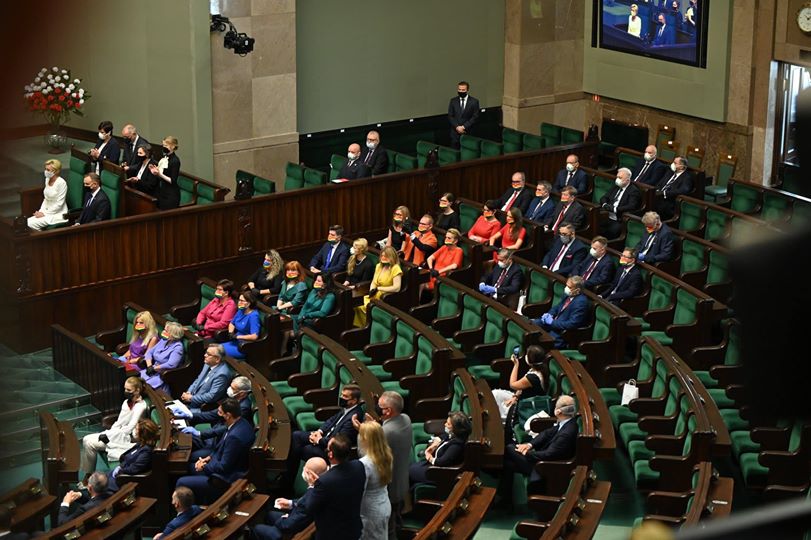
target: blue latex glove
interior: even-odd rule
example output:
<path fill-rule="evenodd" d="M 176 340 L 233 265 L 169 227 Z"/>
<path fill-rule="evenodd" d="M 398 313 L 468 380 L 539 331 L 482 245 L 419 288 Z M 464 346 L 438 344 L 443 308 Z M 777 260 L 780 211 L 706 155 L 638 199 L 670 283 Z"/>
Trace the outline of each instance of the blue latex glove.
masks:
<path fill-rule="evenodd" d="M 117 477 L 119 473 L 121 468 L 120 466 L 116 466 L 113 470 L 112 473 L 112 477 Z"/>
<path fill-rule="evenodd" d="M 173 414 L 176 418 L 189 419 L 193 418 L 192 417 L 191 413 L 187 413 L 180 408 L 178 407 L 174 407 L 170 406 L 170 409 Z"/>
<path fill-rule="evenodd" d="M 544 324 L 551 324 L 553 320 L 553 318 L 550 313 L 546 313 L 542 315 L 541 319 Z"/>
<path fill-rule="evenodd" d="M 637 260 L 641 262 L 644 262 L 645 260 L 645 254 L 641 253 L 637 255 Z"/>
<path fill-rule="evenodd" d="M 200 431 L 199 431 L 194 428 L 190 426 L 188 426 L 181 429 L 182 434 L 183 433 L 191 434 L 194 436 L 200 436 Z"/>
<path fill-rule="evenodd" d="M 488 286 L 483 282 L 479 284 L 479 292 L 486 293 Z"/>

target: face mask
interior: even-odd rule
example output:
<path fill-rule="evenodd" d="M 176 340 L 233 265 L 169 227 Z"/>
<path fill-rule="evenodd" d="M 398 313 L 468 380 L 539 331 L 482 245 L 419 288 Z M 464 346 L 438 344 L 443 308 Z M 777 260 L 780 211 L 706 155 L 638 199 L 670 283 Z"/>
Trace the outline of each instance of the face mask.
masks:
<path fill-rule="evenodd" d="M 572 238 L 572 237 L 565 235 L 560 235 L 560 239 L 563 244 L 567 244 L 571 242 Z"/>
<path fill-rule="evenodd" d="M 230 398 L 234 398 L 236 394 L 236 393 L 230 385 L 227 389 L 227 396 Z"/>
<path fill-rule="evenodd" d="M 288 279 L 294 279 L 298 277 L 298 273 L 296 272 L 288 272 L 287 271 L 286 276 Z"/>
<path fill-rule="evenodd" d="M 349 401 L 346 399 L 342 397 L 340 397 L 339 400 L 339 406 L 343 408 L 347 408 L 349 405 Z"/>
<path fill-rule="evenodd" d="M 565 204 L 569 203 L 570 201 L 570 197 L 568 193 L 561 195 L 560 201 Z"/>
<path fill-rule="evenodd" d="M 631 264 L 631 262 L 630 260 L 626 260 L 620 259 L 619 264 L 622 266 L 627 266 Z"/>
<path fill-rule="evenodd" d="M 390 266 L 390 261 L 388 261 L 380 260 L 380 262 L 381 266 L 386 267 Z"/>
<path fill-rule="evenodd" d="M 418 225 L 418 230 L 421 232 L 425 232 L 428 230 L 428 226 L 426 225 Z"/>
<path fill-rule="evenodd" d="M 161 332 L 161 337 L 168 340 L 170 337 L 167 331 L 165 331 L 165 330 Z"/>
<path fill-rule="evenodd" d="M 616 178 L 615 181 L 616 186 L 620 188 L 623 188 L 623 182 L 620 178 Z"/>
<path fill-rule="evenodd" d="M 649 233 L 653 233 L 656 230 L 655 227 L 646 227 L 646 231 Z"/>
<path fill-rule="evenodd" d="M 575 166 L 572 164 L 567 163 L 566 165 L 566 169 L 568 172 L 572 172 L 575 170 Z"/>
<path fill-rule="evenodd" d="M 327 241 L 330 245 L 334 245 L 338 243 L 338 239 L 328 239 Z"/>
<path fill-rule="evenodd" d="M 315 289 L 319 289 L 323 288 L 323 284 L 319 284 L 321 283 L 314 282 L 313 284 L 313 288 Z"/>
<path fill-rule="evenodd" d="M 347 152 L 347 156 L 349 160 L 353 160 L 357 159 L 357 155 L 353 153 L 349 152 L 348 154 Z"/>
<path fill-rule="evenodd" d="M 564 289 L 564 294 L 567 296 L 572 296 L 573 294 L 573 292 L 567 285 Z"/>
<path fill-rule="evenodd" d="M 125 389 L 124 393 L 125 397 L 127 400 L 131 400 L 133 398 L 134 394 L 133 392 L 127 391 Z"/>
<path fill-rule="evenodd" d="M 444 430 L 446 434 L 450 437 L 454 436 L 453 435 L 451 428 L 447 426 L 445 426 Z"/>
<path fill-rule="evenodd" d="M 399 224 L 403 222 L 403 218 L 402 217 L 398 217 L 394 216 L 393 219 L 394 223 L 395 223 Z"/>
<path fill-rule="evenodd" d="M 449 205 L 449 203 L 440 201 L 439 206 L 441 208 L 447 208 Z"/>
<path fill-rule="evenodd" d="M 218 291 L 214 293 L 214 296 L 219 299 L 223 298 L 224 296 L 224 292 Z"/>
<path fill-rule="evenodd" d="M 595 258 L 597 258 L 597 252 L 594 248 L 590 248 L 590 255 Z"/>
<path fill-rule="evenodd" d="M 454 245 L 454 241 L 451 241 L 447 240 L 443 243 L 447 246 L 450 246 Z"/>
<path fill-rule="evenodd" d="M 137 154 L 137 158 L 142 161 L 142 160 L 146 159 L 146 155 Z"/>
<path fill-rule="evenodd" d="M 350 248 L 350 255 L 354 255 L 356 254 L 356 250 L 355 250 L 354 246 Z"/>
<path fill-rule="evenodd" d="M 106 134 L 103 132 L 99 132 L 98 135 L 99 139 L 103 141 L 104 140 L 106 139 Z"/>
<path fill-rule="evenodd" d="M 44 176 L 46 179 L 50 179 L 54 176 L 54 172 L 52 171 L 46 171 L 48 170 L 44 171 Z"/>
<path fill-rule="evenodd" d="M 677 168 L 676 164 L 675 163 L 671 163 L 670 167 L 673 172 L 676 172 Z"/>
<path fill-rule="evenodd" d="M 493 217 L 493 212 L 491 211 L 485 211 L 484 210 L 483 215 L 485 218 L 489 218 Z"/>
<path fill-rule="evenodd" d="M 502 268 L 502 269 L 507 267 L 507 263 L 503 261 L 498 261 L 497 263 L 500 268 Z"/>
<path fill-rule="evenodd" d="M 147 326 L 143 323 L 139 322 L 134 325 L 134 329 L 138 331 L 141 331 L 145 329 L 146 327 Z"/>
<path fill-rule="evenodd" d="M 264 261 L 263 262 L 263 268 L 269 268 L 271 266 L 271 262 L 266 260 Z"/>
<path fill-rule="evenodd" d="M 305 483 L 309 485 L 309 477 L 306 472 L 307 471 L 302 471 L 301 476 L 301 477 Z"/>
<path fill-rule="evenodd" d="M 461 98 L 465 98 L 467 96 L 467 92 L 458 92 L 458 96 Z"/>
<path fill-rule="evenodd" d="M 377 144 L 378 143 L 371 142 L 367 142 L 366 145 L 368 149 L 373 150 L 376 148 Z"/>
<path fill-rule="evenodd" d="M 243 303 L 239 303 L 238 306 L 237 305 L 239 311 L 244 311 L 248 306 L 248 305 Z"/>
<path fill-rule="evenodd" d="M 645 154 L 644 152 L 644 157 L 645 161 L 649 161 L 647 162 L 653 161 L 654 157 L 653 154 L 646 152 Z"/>

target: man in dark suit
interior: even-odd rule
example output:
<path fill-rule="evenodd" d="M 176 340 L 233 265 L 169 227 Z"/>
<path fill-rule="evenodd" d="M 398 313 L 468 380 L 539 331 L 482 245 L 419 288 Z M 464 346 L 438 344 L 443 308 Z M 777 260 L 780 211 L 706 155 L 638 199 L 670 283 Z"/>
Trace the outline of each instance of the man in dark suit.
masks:
<path fill-rule="evenodd" d="M 608 240 L 602 236 L 597 236 L 592 241 L 589 256 L 584 259 L 573 271 L 573 275 L 578 275 L 583 278 L 586 289 L 593 291 L 611 283 L 613 279 L 615 271 L 613 262 L 610 257 L 606 256 L 606 249 L 608 245 Z"/>
<path fill-rule="evenodd" d="M 159 183 L 158 179 L 151 171 L 149 166 L 156 163 L 150 158 L 151 152 L 151 146 L 148 144 L 142 144 L 135 149 L 136 155 L 137 165 L 124 167 L 127 177 L 125 182 L 136 189 L 156 198 L 159 190 Z"/>
<path fill-rule="evenodd" d="M 693 181 L 691 173 L 687 171 L 687 159 L 681 156 L 676 156 L 671 166 L 672 175 L 666 174 L 660 178 L 659 182 L 656 186 L 656 198 L 655 205 L 657 211 L 664 220 L 670 219 L 674 215 L 676 202 L 675 200 L 678 195 L 688 194 L 692 191 L 693 185 Z"/>
<path fill-rule="evenodd" d="M 309 508 L 310 500 L 313 493 L 313 485 L 328 469 L 327 461 L 319 457 L 308 459 L 303 468 L 302 475 L 309 487 L 300 498 L 293 500 L 282 498 L 276 498 L 274 506 L 282 511 L 272 510 L 267 513 L 264 524 L 260 524 L 253 528 L 253 537 L 259 540 L 280 540 L 286 536 L 290 537 L 305 529 L 313 521 L 314 517 Z"/>
<path fill-rule="evenodd" d="M 111 204 L 109 198 L 101 187 L 101 181 L 99 175 L 91 172 L 86 174 L 83 180 L 83 184 L 87 191 L 84 197 L 84 202 L 82 211 L 75 225 L 79 225 L 107 220 L 111 218 Z"/>
<path fill-rule="evenodd" d="M 500 504 L 510 504 L 512 492 L 513 474 L 519 473 L 529 477 L 530 486 L 535 485 L 534 491 L 538 492 L 537 485 L 541 478 L 535 470 L 535 464 L 540 461 L 563 461 L 571 459 L 575 456 L 578 428 L 577 423 L 574 419 L 576 408 L 574 400 L 571 396 L 561 395 L 556 402 L 554 413 L 557 423 L 544 431 L 527 443 L 519 444 L 510 444 L 505 449 L 503 471 L 498 491 L 505 495 Z"/>
<path fill-rule="evenodd" d="M 376 131 L 372 130 L 367 134 L 366 145 L 361 154 L 360 161 L 370 170 L 372 175 L 378 175 L 387 173 L 389 164 L 388 156 L 384 148 L 380 146 L 380 134 Z"/>
<path fill-rule="evenodd" d="M 409 482 L 411 486 L 422 483 L 429 483 L 427 476 L 430 466 L 443 467 L 461 467 L 464 463 L 464 456 L 466 443 L 472 430 L 472 425 L 466 414 L 460 411 L 452 411 L 446 420 L 444 432 L 439 435 L 433 437 L 424 452 L 425 459 L 412 463 L 409 467 Z"/>
<path fill-rule="evenodd" d="M 108 488 L 108 479 L 105 473 L 97 471 L 90 475 L 87 482 L 88 496 L 79 491 L 68 491 L 65 495 L 59 509 L 57 525 L 60 526 L 88 511 L 96 507 L 113 494 Z"/>
<path fill-rule="evenodd" d="M 674 242 L 673 235 L 668 226 L 662 222 L 659 216 L 656 212 L 648 212 L 642 217 L 642 222 L 646 229 L 646 233 L 637 244 L 636 249 L 638 254 L 637 259 L 639 261 L 654 264 L 661 262 L 671 261 L 675 255 Z"/>
<path fill-rule="evenodd" d="M 523 281 L 523 273 L 521 267 L 513 262 L 508 249 L 502 249 L 498 252 L 497 264 L 493 269 L 493 271 L 486 276 L 479 285 L 479 291 L 486 296 L 492 297 L 504 305 L 514 310 L 517 309 L 519 295 Z"/>
<path fill-rule="evenodd" d="M 93 149 L 89 150 L 89 156 L 92 163 L 91 170 L 97 174 L 101 174 L 103 161 L 106 160 L 118 165 L 120 158 L 120 149 L 117 140 L 112 136 L 113 124 L 109 121 L 103 121 L 99 124 L 98 131 L 98 135 L 99 139 L 96 143 Z"/>
<path fill-rule="evenodd" d="M 579 168 L 579 159 L 577 155 L 572 154 L 567 156 L 565 168 L 560 170 L 557 174 L 554 185 L 554 190 L 560 192 L 564 187 L 571 186 L 577 190 L 577 193 L 584 193 L 588 191 L 588 174 Z"/>
<path fill-rule="evenodd" d="M 539 224 L 544 224 L 550 217 L 553 213 L 555 208 L 555 201 L 550 197 L 551 189 L 551 183 L 542 181 L 537 184 L 535 191 L 535 196 L 529 203 L 526 214 L 523 216 L 527 219 Z"/>
<path fill-rule="evenodd" d="M 625 247 L 619 261 L 620 269 L 617 273 L 611 285 L 601 296 L 605 299 L 613 304 L 620 305 L 621 301 L 638 295 L 642 292 L 643 286 L 643 281 L 641 272 L 636 265 L 637 252 L 635 248 Z"/>
<path fill-rule="evenodd" d="M 547 220 L 544 225 L 545 230 L 551 230 L 556 233 L 563 222 L 568 222 L 574 226 L 576 230 L 581 228 L 585 225 L 587 216 L 586 211 L 580 203 L 576 201 L 577 189 L 571 186 L 567 186 L 562 189 L 560 195 L 560 201 L 556 206 L 554 210 Z"/>
<path fill-rule="evenodd" d="M 657 26 L 652 44 L 654 46 L 658 46 L 671 45 L 675 43 L 675 27 L 667 22 L 667 19 L 664 13 L 659 13 Z"/>
<path fill-rule="evenodd" d="M 348 160 L 340 170 L 338 174 L 339 179 L 351 180 L 370 177 L 372 173 L 371 169 L 361 160 L 361 149 L 360 145 L 356 143 L 351 143 L 348 148 L 347 157 Z"/>
<path fill-rule="evenodd" d="M 315 482 L 308 502 L 309 512 L 313 517 L 316 525 L 316 540 L 356 540 L 361 537 L 362 527 L 360 508 L 365 487 L 366 477 L 364 466 L 359 460 L 349 460 L 352 444 L 346 435 L 340 434 L 330 440 L 327 451 L 331 468 Z"/>
<path fill-rule="evenodd" d="M 291 446 L 287 460 L 287 471 L 283 482 L 286 488 L 291 489 L 301 459 L 308 459 L 315 457 L 328 458 L 328 445 L 330 440 L 341 434 L 345 435 L 354 447 L 357 440 L 357 431 L 353 425 L 353 417 L 357 416 L 358 420 L 363 420 L 364 412 L 361 403 L 361 390 L 359 386 L 350 383 L 342 388 L 339 401 L 340 409 L 337 413 L 323 423 L 318 430 L 310 432 L 299 430 L 293 432 L 291 439 Z"/>
<path fill-rule="evenodd" d="M 137 169 L 140 165 L 143 158 L 137 153 L 137 149 L 142 146 L 150 146 L 148 141 L 139 135 L 134 125 L 130 124 L 126 124 L 122 129 L 121 134 L 125 141 L 123 152 L 122 166 L 126 172 L 132 169 Z"/>
<path fill-rule="evenodd" d="M 642 197 L 639 188 L 631 182 L 631 171 L 626 168 L 620 168 L 617 173 L 615 184 L 600 200 L 601 208 L 606 211 L 607 215 L 601 217 L 601 231 L 607 238 L 616 238 L 622 233 L 622 215 L 626 212 L 637 211 L 641 206 Z"/>
<path fill-rule="evenodd" d="M 667 173 L 667 168 L 662 162 L 657 159 L 657 149 L 655 145 L 650 145 L 646 147 L 643 158 L 637 165 L 632 172 L 632 182 L 640 182 L 648 185 L 655 186 L 663 175 Z"/>
<path fill-rule="evenodd" d="M 497 199 L 497 208 L 507 213 L 511 208 L 516 207 L 521 208 L 522 214 L 526 213 L 533 196 L 532 192 L 526 187 L 525 173 L 518 171 L 513 174 L 511 178 L 511 187 L 503 193 L 501 197 Z"/>
<path fill-rule="evenodd" d="M 478 119 L 480 111 L 479 101 L 475 98 L 469 95 L 469 83 L 465 81 L 460 81 L 457 86 L 457 97 L 451 98 L 448 108 L 448 117 L 451 129 L 450 132 L 451 146 L 456 149 L 460 148 L 460 138 L 462 134 L 472 134 L 471 131 Z"/>
<path fill-rule="evenodd" d="M 541 263 L 543 267 L 567 277 L 571 274 L 588 254 L 588 250 L 585 244 L 584 244 L 575 237 L 575 230 L 573 225 L 565 221 L 560 227 L 551 248 L 548 250 Z"/>
<path fill-rule="evenodd" d="M 227 398 L 219 405 L 219 414 L 223 417 L 227 427 L 227 431 L 211 455 L 199 459 L 191 465 L 192 474 L 178 479 L 176 487 L 187 487 L 193 491 L 197 500 L 204 504 L 209 504 L 215 500 L 227 490 L 229 484 L 242 477 L 247 473 L 250 449 L 255 439 L 254 427 L 241 416 L 240 406 L 238 400 L 231 398 Z"/>
<path fill-rule="evenodd" d="M 565 330 L 581 328 L 587 324 L 589 317 L 589 311 L 590 303 L 588 299 L 583 293 L 583 279 L 579 276 L 572 276 L 567 279 L 564 298 L 548 312 L 532 322 L 547 331 L 555 340 L 555 349 L 569 349 L 569 344 L 562 338 L 562 334 Z"/>
<path fill-rule="evenodd" d="M 330 227 L 328 233 L 327 242 L 320 249 L 310 262 L 310 271 L 315 274 L 321 273 L 330 274 L 346 270 L 347 263 L 350 255 L 348 247 L 341 241 L 344 230 L 341 226 L 336 224 Z"/>
<path fill-rule="evenodd" d="M 162 532 L 154 536 L 152 540 L 157 540 L 172 533 L 172 532 L 188 523 L 202 511 L 200 507 L 194 504 L 194 494 L 189 488 L 183 487 L 178 487 L 173 493 L 171 499 L 171 503 L 177 513 L 175 517 L 166 525 Z"/>

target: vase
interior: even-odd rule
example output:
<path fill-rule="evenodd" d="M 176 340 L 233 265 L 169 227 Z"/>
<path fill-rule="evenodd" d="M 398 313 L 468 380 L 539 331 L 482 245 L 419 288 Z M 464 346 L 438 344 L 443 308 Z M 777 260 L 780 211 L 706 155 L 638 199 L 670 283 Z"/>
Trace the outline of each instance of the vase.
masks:
<path fill-rule="evenodd" d="M 67 147 L 67 137 L 59 124 L 51 124 L 47 133 L 44 137 L 45 144 L 49 147 L 48 152 L 51 154 L 61 154 L 65 152 Z"/>

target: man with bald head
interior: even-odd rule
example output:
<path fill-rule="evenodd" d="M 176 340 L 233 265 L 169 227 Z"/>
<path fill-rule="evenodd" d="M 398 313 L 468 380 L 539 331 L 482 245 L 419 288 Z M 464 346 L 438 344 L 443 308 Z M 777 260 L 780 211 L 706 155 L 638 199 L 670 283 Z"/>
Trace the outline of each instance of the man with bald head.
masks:
<path fill-rule="evenodd" d="M 380 134 L 376 131 L 372 130 L 367 134 L 365 147 L 362 152 L 360 159 L 371 171 L 371 174 L 374 176 L 387 173 L 389 164 L 388 156 L 385 150 L 380 144 Z"/>
<path fill-rule="evenodd" d="M 142 160 L 137 154 L 137 149 L 142 146 L 149 146 L 149 142 L 138 134 L 136 127 L 132 124 L 126 124 L 122 129 L 121 134 L 125 141 L 123 152 L 124 156 L 122 165 L 125 170 L 133 169 L 138 170 Z"/>
<path fill-rule="evenodd" d="M 339 170 L 338 179 L 354 180 L 371 176 L 371 169 L 362 162 L 361 158 L 361 149 L 360 145 L 356 143 L 349 144 L 347 155 L 347 161 L 344 166 Z"/>
<path fill-rule="evenodd" d="M 570 154 L 566 159 L 565 168 L 558 172 L 556 178 L 553 189 L 559 193 L 565 187 L 570 186 L 575 188 L 579 194 L 588 192 L 588 176 L 585 171 L 581 170 L 578 156 L 574 154 Z"/>
<path fill-rule="evenodd" d="M 322 457 L 314 457 L 306 460 L 302 473 L 302 477 L 307 483 L 307 489 L 301 497 L 294 500 L 277 498 L 273 506 L 281 511 L 271 510 L 266 516 L 265 524 L 257 525 L 253 530 L 253 537 L 262 540 L 281 540 L 284 536 L 291 537 L 305 529 L 314 519 L 308 508 L 309 500 L 313 492 L 312 488 L 318 478 L 324 474 L 328 468 L 327 462 Z"/>
<path fill-rule="evenodd" d="M 659 180 L 667 171 L 667 166 L 663 163 L 657 160 L 657 149 L 655 145 L 650 145 L 645 148 L 645 152 L 642 159 L 632 171 L 632 182 L 638 182 L 653 186 L 657 184 Z"/>
<path fill-rule="evenodd" d="M 502 504 L 511 501 L 513 477 L 514 473 L 529 475 L 529 484 L 537 486 L 541 478 L 535 470 L 535 464 L 540 461 L 558 461 L 571 459 L 575 454 L 578 431 L 577 423 L 574 419 L 576 412 L 576 405 L 574 399 L 567 395 L 561 395 L 555 403 L 554 414 L 557 421 L 553 426 L 545 430 L 528 442 L 521 444 L 511 444 L 506 447 L 503 466 L 504 472 L 498 491 L 502 496 Z"/>
<path fill-rule="evenodd" d="M 616 238 L 622 233 L 622 217 L 625 212 L 637 212 L 642 204 L 642 197 L 639 188 L 631 182 L 632 171 L 624 167 L 618 170 L 614 185 L 600 200 L 601 208 L 605 211 L 601 216 L 600 230 L 607 238 Z"/>

